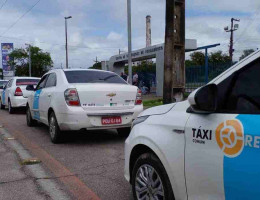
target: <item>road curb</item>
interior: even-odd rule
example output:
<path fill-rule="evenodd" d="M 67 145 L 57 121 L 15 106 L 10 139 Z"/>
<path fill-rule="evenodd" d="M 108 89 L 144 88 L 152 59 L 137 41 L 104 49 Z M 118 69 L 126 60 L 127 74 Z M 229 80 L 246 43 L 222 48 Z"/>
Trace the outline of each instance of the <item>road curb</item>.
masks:
<path fill-rule="evenodd" d="M 40 165 L 42 164 L 38 164 L 34 165 L 24 165 L 24 169 L 26 174 L 29 174 L 34 180 L 40 191 L 44 193 L 44 194 L 52 199 L 56 199 L 67 200 L 71 199 L 68 194 L 65 193 L 56 182 L 50 179 L 47 178 L 51 176 L 46 172 L 46 170 Z M 5 140 L 5 144 L 9 146 L 18 156 L 21 160 L 23 160 L 33 158 L 33 156 L 14 138 L 12 134 L 11 134 L 6 130 L 4 128 L 1 124 L 0 126 L 0 130 L 1 138 L 2 136 Z M 7 139 L 9 138 L 13 138 L 11 140 Z"/>

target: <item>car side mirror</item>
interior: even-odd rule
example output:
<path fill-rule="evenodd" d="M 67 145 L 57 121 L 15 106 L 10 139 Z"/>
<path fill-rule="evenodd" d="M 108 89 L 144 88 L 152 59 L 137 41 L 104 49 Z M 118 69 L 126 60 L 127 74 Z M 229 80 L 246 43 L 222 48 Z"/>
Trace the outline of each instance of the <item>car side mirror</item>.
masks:
<path fill-rule="evenodd" d="M 4 88 L 3 84 L 1 87 L 0 85 L 0 89 L 4 89 Z"/>
<path fill-rule="evenodd" d="M 31 91 L 35 91 L 34 85 L 27 85 L 26 90 Z"/>
<path fill-rule="evenodd" d="M 218 89 L 216 84 L 209 84 L 200 88 L 189 96 L 188 99 L 189 102 L 191 106 L 191 111 L 195 113 L 203 114 L 207 114 L 214 113 L 217 109 L 217 105 Z"/>

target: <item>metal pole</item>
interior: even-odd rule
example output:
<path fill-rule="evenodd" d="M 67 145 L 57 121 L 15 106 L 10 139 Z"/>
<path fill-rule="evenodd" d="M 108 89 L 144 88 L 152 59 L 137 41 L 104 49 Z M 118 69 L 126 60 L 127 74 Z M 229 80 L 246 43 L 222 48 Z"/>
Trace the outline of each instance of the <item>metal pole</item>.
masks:
<path fill-rule="evenodd" d="M 29 43 L 29 77 L 31 77 L 31 45 Z"/>
<path fill-rule="evenodd" d="M 66 44 L 65 49 L 66 47 L 66 69 L 68 69 L 68 50 L 67 37 L 67 18 L 65 18 L 65 30 Z"/>
<path fill-rule="evenodd" d="M 234 25 L 233 20 L 234 22 L 234 18 L 232 18 L 231 21 L 231 30 L 230 45 L 230 49 L 229 52 L 230 50 L 229 54 L 230 52 L 231 65 L 233 61 L 233 34 L 234 28 L 233 30 Z"/>
<path fill-rule="evenodd" d="M 208 82 L 208 73 L 209 75 L 208 68 L 208 50 L 206 47 L 205 52 L 205 84 L 209 83 Z"/>
<path fill-rule="evenodd" d="M 132 84 L 132 43 L 131 39 L 132 41 L 131 34 L 131 0 L 127 0 L 127 9 L 128 25 L 128 71 L 129 79 L 129 83 Z"/>

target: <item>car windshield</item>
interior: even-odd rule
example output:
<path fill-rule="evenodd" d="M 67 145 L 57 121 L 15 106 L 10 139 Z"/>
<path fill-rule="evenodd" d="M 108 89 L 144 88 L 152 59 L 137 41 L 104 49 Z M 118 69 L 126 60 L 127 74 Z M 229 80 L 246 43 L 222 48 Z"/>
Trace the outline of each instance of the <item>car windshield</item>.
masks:
<path fill-rule="evenodd" d="M 0 81 L 0 86 L 4 86 L 8 81 Z"/>
<path fill-rule="evenodd" d="M 39 81 L 39 79 L 17 79 L 16 82 L 16 86 L 27 85 L 37 85 Z"/>
<path fill-rule="evenodd" d="M 65 74 L 67 79 L 69 83 L 108 83 L 123 84 L 127 84 L 123 79 L 116 74 L 115 73 L 100 71 L 65 71 Z"/>

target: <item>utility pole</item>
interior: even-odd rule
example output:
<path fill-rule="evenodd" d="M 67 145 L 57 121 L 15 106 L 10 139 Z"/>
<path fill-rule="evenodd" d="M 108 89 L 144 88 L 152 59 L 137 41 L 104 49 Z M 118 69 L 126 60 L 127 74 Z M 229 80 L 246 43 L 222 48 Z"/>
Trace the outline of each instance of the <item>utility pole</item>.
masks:
<path fill-rule="evenodd" d="M 183 100 L 184 93 L 185 87 L 185 0 L 166 0 L 166 24 L 165 37 L 164 74 L 163 102 L 166 104 L 174 102 Z"/>
<path fill-rule="evenodd" d="M 66 42 L 65 46 L 66 52 L 66 69 L 68 69 L 68 43 L 67 34 L 68 36 L 67 31 L 67 20 L 73 17 L 71 16 L 67 17 L 65 17 L 65 34 L 66 40 L 65 38 Z"/>
<path fill-rule="evenodd" d="M 31 45 L 30 44 L 26 44 L 24 45 L 28 45 L 29 57 L 28 64 L 29 62 L 29 77 L 31 77 L 31 67 L 32 69 L 31 64 Z"/>
<path fill-rule="evenodd" d="M 128 71 L 129 79 L 128 83 L 132 85 L 132 41 L 131 24 L 131 0 L 127 0 L 127 11 L 128 27 Z"/>
<path fill-rule="evenodd" d="M 95 64 L 99 63 L 97 56 L 95 61 L 94 59 Z"/>
<path fill-rule="evenodd" d="M 239 22 L 241 21 L 239 19 L 231 18 L 231 26 L 230 30 L 228 26 L 223 29 L 227 32 L 230 32 L 231 33 L 230 38 L 229 54 L 231 61 L 232 64 L 233 60 L 233 54 L 234 50 L 233 48 L 234 42 L 233 44 L 234 40 L 234 31 L 238 30 L 239 26 L 239 24 L 234 24 L 234 21 Z"/>

